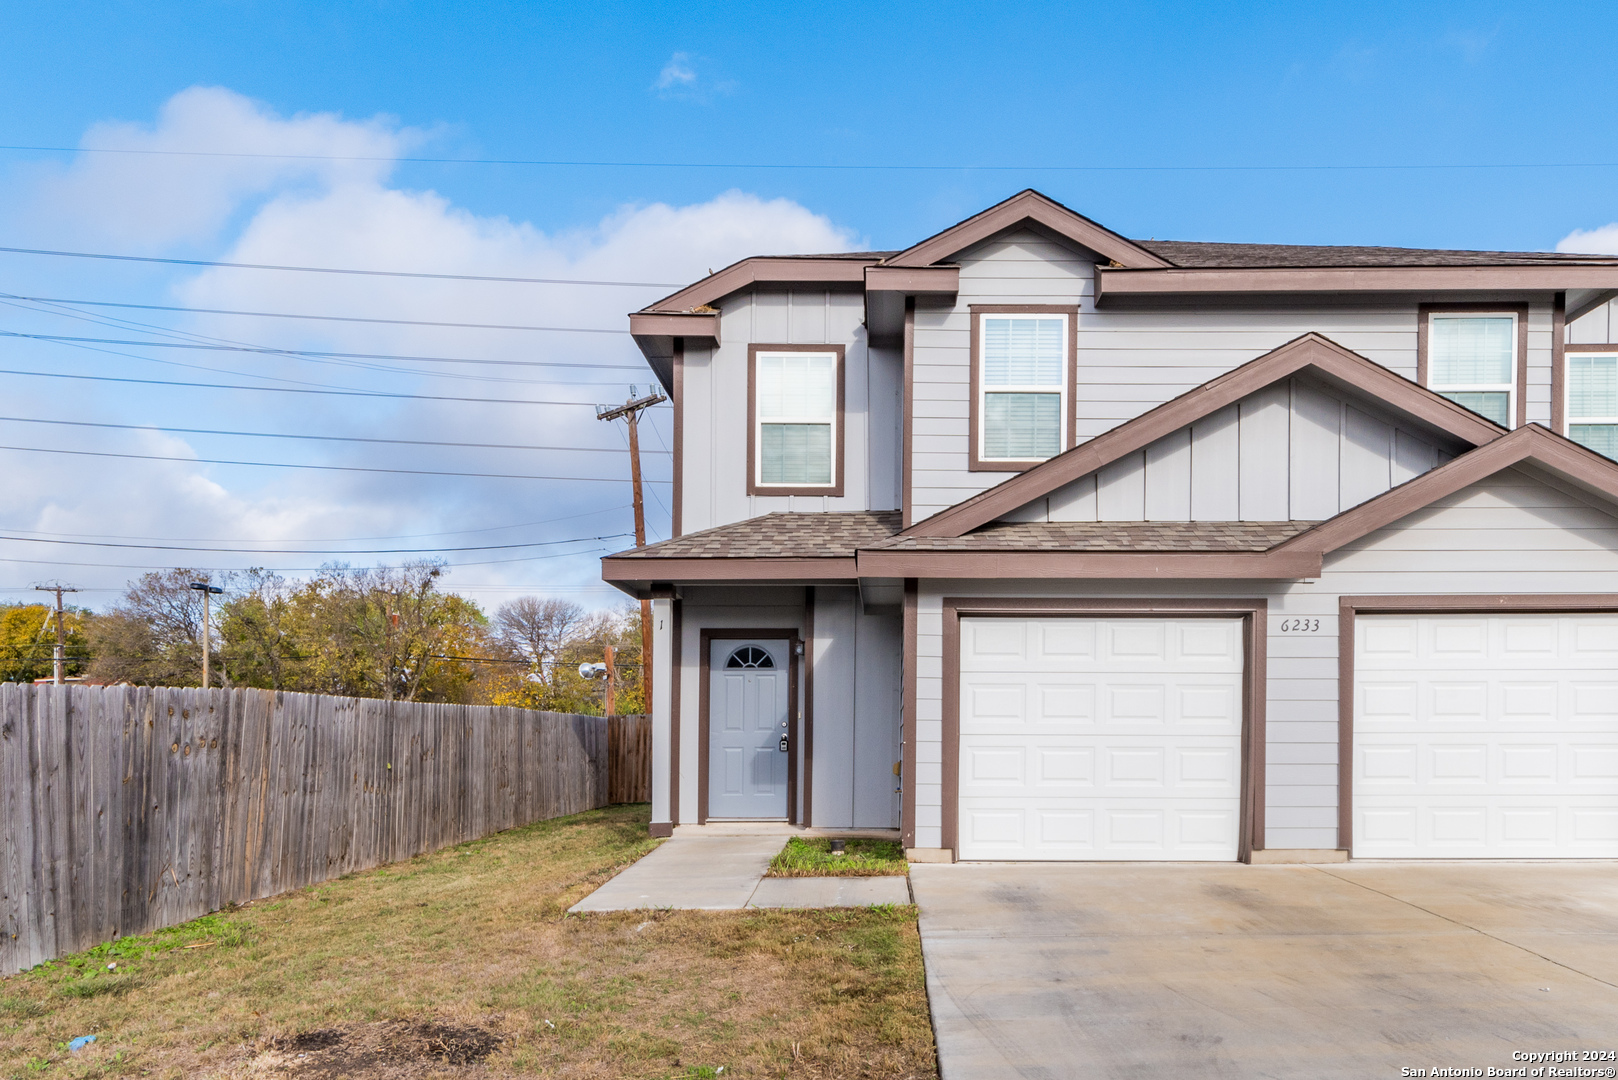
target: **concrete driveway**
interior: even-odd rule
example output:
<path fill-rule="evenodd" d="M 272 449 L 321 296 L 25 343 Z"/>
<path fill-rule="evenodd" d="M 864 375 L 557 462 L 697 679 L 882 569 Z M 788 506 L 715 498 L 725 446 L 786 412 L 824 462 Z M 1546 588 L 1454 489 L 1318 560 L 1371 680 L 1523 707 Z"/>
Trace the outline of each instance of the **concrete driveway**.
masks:
<path fill-rule="evenodd" d="M 1428 1075 L 1435 1068 L 1516 1068 L 1513 1052 L 1618 1050 L 1618 865 L 1611 863 L 1363 863 L 1314 867 L 1175 864 L 972 864 L 911 867 L 943 1079 L 1091 1077 L 1371 1078 Z M 1563 1063 L 1603 1069 L 1618 1065 L 1610 1061 Z"/>

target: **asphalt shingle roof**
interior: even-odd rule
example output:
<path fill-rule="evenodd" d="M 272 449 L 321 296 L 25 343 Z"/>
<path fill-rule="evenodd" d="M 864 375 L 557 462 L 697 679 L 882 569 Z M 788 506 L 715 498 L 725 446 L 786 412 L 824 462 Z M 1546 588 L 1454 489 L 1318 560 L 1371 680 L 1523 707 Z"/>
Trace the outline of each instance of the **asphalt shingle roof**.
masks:
<path fill-rule="evenodd" d="M 1000 552 L 1035 551 L 1074 552 L 1263 552 L 1310 528 L 1315 522 L 1090 522 L 994 523 L 961 537 L 899 537 L 900 514 L 893 511 L 821 513 L 774 513 L 616 554 L 614 558 L 632 559 L 693 558 L 851 558 L 859 549 L 921 551 Z"/>
<path fill-rule="evenodd" d="M 1296 245 L 1139 240 L 1133 242 L 1181 268 L 1270 268 L 1466 266 L 1615 264 L 1618 260 L 1609 255 L 1542 252 L 1511 252 L 1405 248 L 1395 247 Z"/>

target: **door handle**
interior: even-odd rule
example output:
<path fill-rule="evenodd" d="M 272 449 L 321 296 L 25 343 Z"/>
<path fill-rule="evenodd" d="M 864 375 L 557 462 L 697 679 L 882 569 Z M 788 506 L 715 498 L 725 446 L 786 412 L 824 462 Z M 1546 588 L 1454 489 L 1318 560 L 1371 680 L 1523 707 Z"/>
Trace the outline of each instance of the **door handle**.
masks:
<path fill-rule="evenodd" d="M 784 753 L 788 751 L 788 736 L 784 734 L 780 736 L 778 750 Z"/>

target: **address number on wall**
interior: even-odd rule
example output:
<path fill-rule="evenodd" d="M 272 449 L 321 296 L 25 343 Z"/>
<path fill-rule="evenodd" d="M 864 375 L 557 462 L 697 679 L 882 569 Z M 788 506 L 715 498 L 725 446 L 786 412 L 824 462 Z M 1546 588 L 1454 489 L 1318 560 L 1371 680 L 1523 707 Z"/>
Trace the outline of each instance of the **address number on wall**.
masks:
<path fill-rule="evenodd" d="M 1280 631 L 1284 633 L 1314 633 L 1320 630 L 1321 620 L 1317 618 L 1295 618 L 1282 620 L 1280 624 Z"/>

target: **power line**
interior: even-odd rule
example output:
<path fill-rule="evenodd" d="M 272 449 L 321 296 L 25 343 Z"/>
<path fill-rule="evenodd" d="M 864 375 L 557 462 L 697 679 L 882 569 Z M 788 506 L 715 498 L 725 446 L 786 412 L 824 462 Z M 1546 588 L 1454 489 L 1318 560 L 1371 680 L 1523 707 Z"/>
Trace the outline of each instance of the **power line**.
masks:
<path fill-rule="evenodd" d="M 687 284 L 580 279 L 566 279 L 392 271 L 346 268 L 318 267 L 183 259 L 12 247 L 0 247 L 2 253 L 179 265 L 401 278 L 535 284 L 651 288 L 682 288 Z"/>
<path fill-rule="evenodd" d="M 22 559 L 0 557 L 0 563 L 102 569 L 168 570 L 175 568 L 170 564 L 114 564 Z M 607 549 L 596 548 L 576 551 L 504 559 L 468 561 L 446 564 L 446 570 L 458 567 L 502 565 L 591 555 Z M 326 565 L 310 567 L 282 567 L 266 568 L 278 573 L 316 573 L 330 569 L 330 563 Z M 251 567 L 192 566 L 196 570 L 216 570 L 220 572 L 242 571 Z M 490 588 L 494 586 L 459 586 L 466 588 Z M 593 585 L 589 591 L 596 591 Z"/>
<path fill-rule="evenodd" d="M 631 533 L 605 535 L 538 542 L 452 547 L 401 549 L 280 549 L 203 547 L 44 538 L 0 535 L 0 541 L 26 542 L 72 546 L 124 549 L 198 552 L 216 554 L 281 555 L 366 555 L 389 554 L 437 554 L 482 551 L 509 550 L 621 539 Z"/>
<path fill-rule="evenodd" d="M 567 481 L 625 483 L 624 479 L 616 477 L 593 477 L 547 476 L 524 474 L 501 474 L 482 472 L 404 469 L 316 464 L 280 463 L 186 457 L 175 455 L 150 455 L 112 452 L 0 445 L 0 451 L 9 451 L 125 459 L 259 467 L 351 472 L 543 481 Z M 672 483 L 672 481 L 649 480 L 648 483 Z"/>
<path fill-rule="evenodd" d="M 317 389 L 313 388 L 252 386 L 236 384 L 220 384 L 77 374 L 0 369 L 0 375 L 8 375 L 147 385 L 154 385 L 296 394 L 304 394 L 487 404 L 553 406 L 577 406 L 595 409 L 596 403 L 587 402 L 432 395 L 346 389 Z M 130 356 L 131 359 L 148 359 Z"/>
<path fill-rule="evenodd" d="M 243 437 L 397 445 L 532 451 L 627 453 L 627 448 L 485 443 L 402 439 L 240 431 L 124 424 L 0 416 L 0 422 L 9 422 L 109 429 Z M 644 451 L 648 453 L 669 454 L 668 449 Z"/>
<path fill-rule="evenodd" d="M 0 293 L 0 297 L 33 302 L 143 310 L 302 320 L 448 328 L 628 335 L 629 330 L 573 327 L 554 327 L 507 324 L 487 324 L 307 314 L 250 311 L 142 304 L 77 299 L 37 297 Z"/>
<path fill-rule="evenodd" d="M 460 164 L 584 168 L 646 168 L 675 169 L 942 172 L 1222 172 L 1483 170 L 1618 168 L 1617 162 L 1459 163 L 1322 164 L 1316 165 L 1019 165 L 866 163 L 856 164 L 773 162 L 697 162 L 494 158 L 286 154 L 152 149 L 0 145 L 0 151 L 325 161 L 362 161 L 407 164 Z"/>
<path fill-rule="evenodd" d="M 86 343 L 223 352 L 238 352 L 313 358 L 360 359 L 453 363 L 496 366 L 577 368 L 645 372 L 645 364 L 605 364 L 585 362 L 525 361 L 387 354 L 372 354 L 293 349 L 231 344 L 214 344 L 199 342 L 168 342 L 27 333 L 0 329 L 0 337 L 6 337 L 65 343 Z"/>

